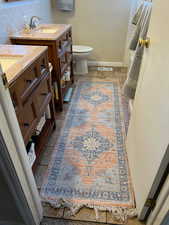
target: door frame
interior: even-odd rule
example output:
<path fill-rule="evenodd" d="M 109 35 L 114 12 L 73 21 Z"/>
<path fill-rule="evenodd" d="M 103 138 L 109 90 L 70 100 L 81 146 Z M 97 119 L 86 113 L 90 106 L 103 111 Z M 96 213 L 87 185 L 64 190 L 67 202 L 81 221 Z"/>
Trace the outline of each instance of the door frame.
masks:
<path fill-rule="evenodd" d="M 25 225 L 34 225 L 36 224 L 33 217 L 29 207 L 23 191 L 17 175 L 15 169 L 15 168 L 12 162 L 6 145 L 3 137 L 1 131 L 0 132 L 0 170 L 3 175 L 11 193 L 13 197 L 17 208 L 21 216 L 23 221 L 24 221 Z M 1 220 L 0 222 L 1 224 Z"/>
<path fill-rule="evenodd" d="M 26 201 L 30 209 L 30 211 L 35 222 L 34 224 L 39 225 L 42 219 L 43 215 L 43 210 L 39 194 L 32 171 L 31 167 L 28 160 L 27 153 L 22 135 L 20 129 L 16 115 L 10 95 L 9 89 L 5 87 L 2 78 L 3 72 L 0 65 L 0 130 L 7 148 L 9 156 L 15 169 L 17 177 L 19 181 L 26 199 Z"/>
<path fill-rule="evenodd" d="M 169 207 L 168 209 L 169 203 L 169 174 L 168 176 L 161 192 L 158 198 L 157 204 L 155 208 L 150 215 L 147 221 L 147 225 L 163 225 L 164 222 L 168 221 Z M 168 225 L 167 223 L 166 225 Z"/>
<path fill-rule="evenodd" d="M 147 199 L 141 212 L 139 218 L 140 220 L 145 221 L 147 220 L 151 212 L 152 212 L 156 205 L 157 200 L 161 192 L 165 182 L 168 176 L 169 166 L 169 144 L 168 146 L 164 156 L 162 160 L 156 176 L 153 183 L 150 191 L 148 195 Z"/>
<path fill-rule="evenodd" d="M 169 213 L 168 211 L 164 218 L 161 224 L 162 225 L 168 225 L 169 223 Z"/>

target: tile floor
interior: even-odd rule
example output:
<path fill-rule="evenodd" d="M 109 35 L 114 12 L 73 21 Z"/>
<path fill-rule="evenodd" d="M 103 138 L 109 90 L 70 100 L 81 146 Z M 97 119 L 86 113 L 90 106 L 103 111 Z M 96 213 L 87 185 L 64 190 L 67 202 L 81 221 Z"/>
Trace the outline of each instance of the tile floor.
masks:
<path fill-rule="evenodd" d="M 90 222 L 80 221 L 67 220 L 63 219 L 58 219 L 44 218 L 44 219 L 41 224 L 42 225 L 105 225 L 105 223 Z M 144 224 L 140 222 L 136 219 L 131 219 L 133 220 L 129 220 L 127 225 L 144 225 Z"/>
<path fill-rule="evenodd" d="M 95 213 L 93 209 L 86 208 L 82 208 L 75 216 L 69 216 L 67 212 L 69 211 L 65 208 L 55 209 L 47 205 L 43 205 L 44 211 L 44 219 L 41 225 L 57 225 L 55 224 L 62 225 L 94 225 L 98 223 L 100 224 L 105 223 L 109 223 L 114 224 L 110 212 L 99 212 L 99 220 L 96 221 Z M 41 157 L 41 159 L 35 173 L 35 178 L 39 192 L 41 187 L 43 179 L 44 173 L 46 172 L 50 159 L 52 153 L 55 146 L 64 122 L 69 106 L 69 104 L 64 104 L 64 108 L 63 112 L 57 114 L 56 129 L 51 136 Z M 97 71 L 97 68 L 92 67 L 94 68 L 90 68 L 89 74 L 86 76 L 76 76 L 75 81 L 75 86 L 78 79 L 85 79 L 93 77 L 97 77 L 106 80 L 108 79 L 119 80 L 121 88 L 126 78 L 127 68 L 113 68 L 113 71 L 109 72 Z M 140 223 L 135 219 L 129 221 L 128 225 L 135 225 L 133 224 L 139 225 Z"/>

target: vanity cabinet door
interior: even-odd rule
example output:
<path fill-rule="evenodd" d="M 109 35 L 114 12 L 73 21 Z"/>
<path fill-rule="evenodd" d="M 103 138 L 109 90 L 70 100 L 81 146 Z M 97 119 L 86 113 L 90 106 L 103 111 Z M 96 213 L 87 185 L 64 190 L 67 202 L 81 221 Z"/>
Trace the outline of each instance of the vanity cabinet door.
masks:
<path fill-rule="evenodd" d="M 47 74 L 43 75 L 43 77 L 38 85 L 32 94 L 28 99 L 22 106 L 22 108 L 17 116 L 25 142 L 26 144 L 28 140 L 29 140 L 32 135 L 32 132 L 35 131 L 39 118 L 41 117 L 50 101 L 51 101 L 52 96 L 51 89 L 51 80 L 50 73 Z"/>
<path fill-rule="evenodd" d="M 21 80 L 17 81 L 12 84 L 9 88 L 11 97 L 15 110 L 19 125 L 20 125 L 21 132 L 23 136 L 25 143 L 27 143 L 32 135 L 32 132 L 35 127 L 36 126 L 38 113 L 36 109 L 36 98 L 33 97 L 35 96 L 30 96 L 26 102 L 24 104 L 21 100 L 20 92 L 19 91 L 19 87 L 23 88 L 23 86 L 19 84 L 21 84 Z"/>

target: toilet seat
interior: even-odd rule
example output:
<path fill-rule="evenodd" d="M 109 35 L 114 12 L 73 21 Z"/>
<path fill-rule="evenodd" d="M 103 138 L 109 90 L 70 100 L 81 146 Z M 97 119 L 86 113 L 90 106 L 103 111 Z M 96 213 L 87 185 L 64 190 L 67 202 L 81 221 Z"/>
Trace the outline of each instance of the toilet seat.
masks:
<path fill-rule="evenodd" d="M 92 47 L 79 45 L 73 45 L 73 53 L 87 53 L 92 51 L 94 49 Z"/>

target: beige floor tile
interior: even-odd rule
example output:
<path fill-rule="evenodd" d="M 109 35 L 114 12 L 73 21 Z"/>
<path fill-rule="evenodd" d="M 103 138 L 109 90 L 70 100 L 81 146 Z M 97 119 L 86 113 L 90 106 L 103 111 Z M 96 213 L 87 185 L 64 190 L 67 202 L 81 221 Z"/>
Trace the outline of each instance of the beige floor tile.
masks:
<path fill-rule="evenodd" d="M 124 225 L 142 225 L 144 224 L 137 220 L 139 219 L 136 218 L 132 218 L 134 219 L 129 219 L 127 223 L 127 224 Z M 107 212 L 107 223 L 111 224 L 122 224 L 120 222 L 118 223 L 118 222 L 113 220 L 112 215 L 110 212 Z"/>
<path fill-rule="evenodd" d="M 36 170 L 35 172 L 35 176 L 34 174 L 36 183 L 38 189 L 40 189 L 42 185 L 43 179 L 47 169 L 47 166 L 41 166 L 39 165 Z"/>
<path fill-rule="evenodd" d="M 50 147 L 52 146 L 46 146 L 42 154 L 41 155 L 39 164 L 42 166 L 48 166 L 53 152 L 54 152 L 54 146 Z"/>
<path fill-rule="evenodd" d="M 54 147 L 57 143 L 58 138 L 60 134 L 61 128 L 58 126 L 57 126 L 54 132 L 53 132 L 46 145 L 48 147 Z"/>
<path fill-rule="evenodd" d="M 95 211 L 92 209 L 90 209 L 85 207 L 83 208 L 74 216 L 69 216 L 68 213 L 69 215 L 69 210 L 67 209 L 65 209 L 64 213 L 64 217 L 65 219 L 78 220 L 84 221 L 97 222 L 106 223 L 106 212 L 99 212 L 99 218 L 97 221 L 96 218 Z"/>
<path fill-rule="evenodd" d="M 63 116 L 63 113 L 60 117 L 60 115 L 58 115 L 58 119 L 56 119 L 56 128 L 53 132 L 46 145 L 48 147 L 54 147 L 57 143 L 57 141 L 60 135 L 62 128 L 63 128 L 66 116 L 66 112 Z"/>
<path fill-rule="evenodd" d="M 129 219 L 127 225 L 143 225 L 146 224 L 140 221 L 136 218 L 132 218 L 134 219 Z"/>
<path fill-rule="evenodd" d="M 63 218 L 64 212 L 64 208 L 62 208 L 56 209 L 48 205 L 43 204 L 43 214 L 45 217 L 58 218 Z"/>
<path fill-rule="evenodd" d="M 110 224 L 116 224 L 120 224 L 120 222 L 118 223 L 118 222 L 113 220 L 112 215 L 111 213 L 107 211 L 106 214 L 106 222 Z"/>
<path fill-rule="evenodd" d="M 64 219 L 62 219 L 56 218 L 58 219 L 50 218 L 44 218 L 41 224 L 42 225 L 105 225 L 105 223 L 90 222 L 82 221 L 76 221 Z"/>
<path fill-rule="evenodd" d="M 121 71 L 119 72 L 123 73 L 127 73 L 128 71 L 128 67 L 121 67 Z"/>

